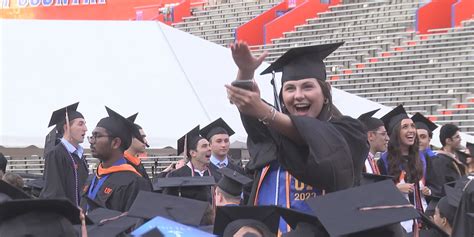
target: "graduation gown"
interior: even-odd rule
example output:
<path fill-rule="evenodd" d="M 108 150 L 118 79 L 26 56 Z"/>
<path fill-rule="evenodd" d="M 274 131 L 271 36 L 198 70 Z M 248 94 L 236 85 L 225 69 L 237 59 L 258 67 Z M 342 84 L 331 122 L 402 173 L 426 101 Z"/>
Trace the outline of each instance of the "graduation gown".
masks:
<path fill-rule="evenodd" d="M 132 155 L 127 152 L 125 152 L 124 155 L 124 157 L 129 165 L 131 165 L 143 178 L 148 181 L 151 188 L 152 186 L 152 184 L 147 172 L 144 166 L 139 157 L 136 157 Z"/>
<path fill-rule="evenodd" d="M 474 236 L 474 221 L 466 215 L 469 213 L 474 213 L 474 177 L 469 178 L 464 176 L 460 181 L 458 181 L 455 188 L 458 189 L 464 190 L 462 194 L 460 202 L 457 210 L 455 216 L 453 226 L 452 237 L 461 237 Z"/>
<path fill-rule="evenodd" d="M 84 197 L 86 196 L 91 199 L 98 206 L 122 212 L 128 211 L 135 199 L 139 191 L 152 191 L 147 181 L 131 166 L 127 164 L 124 159 L 123 164 L 113 166 L 109 168 L 103 169 L 98 168 L 96 173 L 92 175 L 89 179 L 90 180 L 84 187 L 82 195 Z M 86 198 L 83 198 L 81 202 L 81 207 L 85 210 L 91 211 L 94 207 L 88 203 Z M 97 190 L 94 198 L 93 192 Z"/>
<path fill-rule="evenodd" d="M 44 185 L 43 189 L 40 195 L 40 198 L 51 199 L 66 198 L 76 205 L 80 204 L 80 194 L 88 176 L 88 168 L 86 159 L 83 157 L 81 158 L 74 154 L 69 153 L 64 145 L 60 141 L 54 148 L 54 149 L 47 153 L 45 157 L 45 168 L 43 173 Z"/>
<path fill-rule="evenodd" d="M 307 144 L 299 145 L 282 135 L 267 127 L 256 119 L 241 114 L 243 124 L 248 134 L 247 143 L 251 159 L 245 168 L 254 173 L 254 182 L 249 202 L 254 203 L 257 188 L 262 169 L 276 159 L 280 165 L 299 181 L 327 192 L 331 192 L 349 188 L 359 183 L 363 168 L 369 149 L 367 141 L 367 137 L 362 125 L 358 120 L 345 116 L 327 121 L 322 121 L 315 118 L 300 116 L 290 116 L 294 126 Z"/>
<path fill-rule="evenodd" d="M 207 201 L 211 203 L 213 197 L 211 187 L 207 186 L 198 186 L 194 187 L 172 188 L 165 188 L 163 191 L 164 194 L 168 194 L 203 201 Z M 195 176 L 199 177 L 200 175 L 198 172 L 192 171 L 188 164 L 182 167 L 169 173 L 166 177 L 184 177 Z M 212 176 L 213 173 L 209 169 L 204 172 L 204 176 Z"/>
<path fill-rule="evenodd" d="M 140 175 L 144 178 L 148 180 L 149 180 L 149 177 L 144 166 L 141 162 L 140 158 L 132 155 L 127 152 L 124 153 L 124 158 L 126 159 L 128 164 L 135 168 Z"/>
<path fill-rule="evenodd" d="M 463 176 L 466 174 L 465 166 L 463 164 L 459 163 L 452 158 L 448 155 L 441 153 L 441 152 L 437 154 L 437 158 L 433 160 L 433 166 L 437 173 L 439 177 L 441 184 L 443 185 L 449 182 L 452 182 L 458 180 Z"/>

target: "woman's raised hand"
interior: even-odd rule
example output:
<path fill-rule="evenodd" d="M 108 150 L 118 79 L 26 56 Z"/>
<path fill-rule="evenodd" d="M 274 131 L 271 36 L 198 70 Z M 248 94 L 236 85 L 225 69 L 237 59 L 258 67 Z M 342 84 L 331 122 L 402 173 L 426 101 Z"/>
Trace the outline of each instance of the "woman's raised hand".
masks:
<path fill-rule="evenodd" d="M 236 41 L 230 45 L 231 52 L 235 63 L 239 69 L 239 74 L 244 74 L 241 76 L 247 76 L 250 78 L 238 78 L 241 79 L 252 79 L 254 71 L 259 67 L 268 54 L 269 53 L 265 52 L 258 57 L 254 57 L 251 52 L 246 42 L 240 41 Z"/>

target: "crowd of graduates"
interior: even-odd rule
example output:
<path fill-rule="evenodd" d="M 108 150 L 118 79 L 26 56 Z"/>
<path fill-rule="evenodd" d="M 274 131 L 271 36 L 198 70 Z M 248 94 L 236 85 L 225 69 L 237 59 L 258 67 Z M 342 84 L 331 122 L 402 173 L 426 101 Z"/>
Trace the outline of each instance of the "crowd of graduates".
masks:
<path fill-rule="evenodd" d="M 230 46 L 233 58 L 239 70 L 235 82 L 225 86 L 229 100 L 240 112 L 242 123 L 248 135 L 247 144 L 251 159 L 244 167 L 234 163 L 228 154 L 232 128 L 220 118 L 203 127 L 198 125 L 177 140 L 177 154 L 185 157 L 160 173 L 149 177 L 138 155 L 146 150 L 148 146 L 144 129 L 135 122 L 137 114 L 127 118 L 106 106 L 108 116 L 99 121 L 89 136 L 85 118 L 77 109 L 78 103 L 53 111 L 49 126 L 55 126 L 45 144 L 45 163 L 44 176 L 32 183 L 36 188 L 26 192 L 10 176 L 0 181 L 0 236 L 270 236 L 448 236 L 463 237 L 474 236 L 474 150 L 474 144 L 468 143 L 463 147 L 458 127 L 452 124 L 441 126 L 439 136 L 442 147 L 434 151 L 430 144 L 436 125 L 420 113 L 409 116 L 401 104 L 378 119 L 373 116 L 379 111 L 362 111 L 358 119 L 343 115 L 333 103 L 330 86 L 326 81 L 326 69 L 323 60 L 343 43 L 337 43 L 290 49 L 261 73 L 281 73 L 281 89 L 278 93 L 273 79 L 275 99 L 272 104 L 261 99 L 258 85 L 253 81 L 255 71 L 266 57 L 266 52 L 257 58 L 252 55 L 246 43 L 236 42 Z M 91 155 L 100 161 L 95 171 L 91 174 L 81 145 L 87 137 L 90 144 Z"/>

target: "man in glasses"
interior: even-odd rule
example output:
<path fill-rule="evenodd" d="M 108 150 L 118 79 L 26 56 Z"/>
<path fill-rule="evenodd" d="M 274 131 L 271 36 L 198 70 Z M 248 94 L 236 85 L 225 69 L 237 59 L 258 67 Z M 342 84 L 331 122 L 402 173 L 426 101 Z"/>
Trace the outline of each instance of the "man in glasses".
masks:
<path fill-rule="evenodd" d="M 86 123 L 82 114 L 76 110 L 79 102 L 54 111 L 50 120 L 49 127 L 55 125 L 56 132 L 62 137 L 59 143 L 52 146 L 49 152 L 45 153 L 45 167 L 43 175 L 44 183 L 44 187 L 39 198 L 52 199 L 64 198 L 68 199 L 77 206 L 80 202 L 80 192 L 88 176 L 88 170 L 86 161 L 84 155 L 84 149 L 80 144 L 84 142 L 85 136 L 87 130 Z"/>
<path fill-rule="evenodd" d="M 102 207 L 123 212 L 128 211 L 140 190 L 149 191 L 151 188 L 149 184 L 133 166 L 129 165 L 124 157 L 124 151 L 130 147 L 133 137 L 143 141 L 137 128 L 133 123 L 112 110 L 106 107 L 109 116 L 100 120 L 89 139 L 92 156 L 100 160 L 96 173 L 83 189 L 83 198 L 81 202 L 81 207 L 87 212 L 98 207 Z"/>
<path fill-rule="evenodd" d="M 367 133 L 368 143 L 370 144 L 370 148 L 367 159 L 366 159 L 364 168 L 364 172 L 372 174 L 380 175 L 380 172 L 375 161 L 375 155 L 379 152 L 384 152 L 387 150 L 387 146 L 389 141 L 389 137 L 386 131 L 383 121 L 377 118 L 371 117 L 380 109 L 377 109 L 360 115 L 358 119 L 364 124 Z"/>
<path fill-rule="evenodd" d="M 437 158 L 433 159 L 433 165 L 437 175 L 439 176 L 441 184 L 442 185 L 446 183 L 455 181 L 457 180 L 466 174 L 466 167 L 462 160 L 460 160 L 460 156 L 457 153 L 461 146 L 461 138 L 460 134 L 459 129 L 456 125 L 452 124 L 446 124 L 441 127 L 439 136 L 441 144 L 443 146 L 441 150 L 437 152 Z"/>

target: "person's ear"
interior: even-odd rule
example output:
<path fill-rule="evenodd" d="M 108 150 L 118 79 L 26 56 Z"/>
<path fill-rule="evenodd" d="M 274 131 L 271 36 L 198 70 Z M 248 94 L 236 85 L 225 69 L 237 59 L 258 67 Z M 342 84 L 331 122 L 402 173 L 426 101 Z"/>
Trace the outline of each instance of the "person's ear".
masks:
<path fill-rule="evenodd" d="M 119 149 L 121 145 L 121 139 L 117 137 L 113 139 L 112 138 L 111 147 L 114 149 Z"/>

